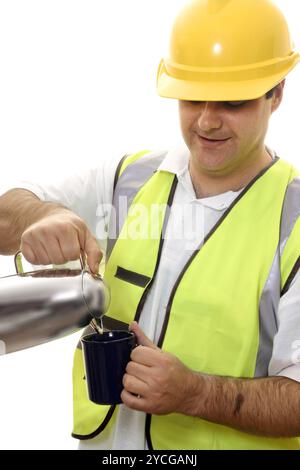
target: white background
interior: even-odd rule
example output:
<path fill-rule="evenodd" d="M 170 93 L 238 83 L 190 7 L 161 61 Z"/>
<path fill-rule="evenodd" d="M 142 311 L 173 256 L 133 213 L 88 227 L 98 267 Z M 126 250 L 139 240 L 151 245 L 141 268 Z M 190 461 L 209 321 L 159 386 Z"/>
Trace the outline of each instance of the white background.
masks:
<path fill-rule="evenodd" d="M 167 55 L 170 24 L 185 0 L 36 0 L 1 0 L 0 5 L 0 155 L 1 160 L 0 193 L 18 178 L 45 181 L 94 164 L 103 159 L 148 148 L 167 148 L 180 140 L 176 101 L 163 99 L 156 96 L 155 84 L 157 67 L 161 57 Z M 72 425 L 72 401 L 71 372 L 73 351 L 81 334 L 77 333 L 70 337 L 20 352 L 0 357 L 0 449 L 75 449 L 78 442 L 70 437 Z M 266 143 L 276 150 L 281 157 L 300 165 L 299 146 L 299 83 L 300 71 L 296 68 L 287 79 L 284 101 L 278 111 L 273 115 Z M 278 4 L 288 19 L 296 45 L 300 50 L 299 2 L 294 0 L 277 0 Z M 12 258 L 0 256 L 0 276 L 13 273 Z"/>

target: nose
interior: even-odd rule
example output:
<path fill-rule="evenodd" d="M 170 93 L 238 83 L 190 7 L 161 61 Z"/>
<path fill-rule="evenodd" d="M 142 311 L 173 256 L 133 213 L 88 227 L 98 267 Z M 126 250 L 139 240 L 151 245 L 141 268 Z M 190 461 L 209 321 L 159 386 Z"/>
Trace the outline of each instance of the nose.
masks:
<path fill-rule="evenodd" d="M 200 112 L 198 119 L 199 130 L 208 133 L 213 130 L 220 129 L 222 126 L 222 122 L 219 110 L 218 102 L 206 102 L 201 105 Z"/>

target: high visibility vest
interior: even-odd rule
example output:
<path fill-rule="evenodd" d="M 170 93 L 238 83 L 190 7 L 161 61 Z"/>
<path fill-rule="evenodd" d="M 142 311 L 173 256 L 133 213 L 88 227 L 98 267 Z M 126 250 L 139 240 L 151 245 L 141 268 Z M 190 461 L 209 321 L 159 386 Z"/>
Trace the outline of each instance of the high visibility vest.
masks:
<path fill-rule="evenodd" d="M 203 373 L 234 378 L 255 378 L 268 376 L 268 367 L 272 354 L 273 339 L 278 329 L 276 315 L 280 298 L 288 289 L 300 264 L 300 172 L 287 162 L 277 157 L 273 162 L 256 176 L 238 196 L 192 255 L 178 276 L 169 299 L 158 346 L 177 357 L 189 368 Z M 111 327 L 119 322 L 126 325 L 139 318 L 158 269 L 169 212 L 167 208 L 172 206 L 177 183 L 176 175 L 166 171 L 156 171 L 165 154 L 142 153 L 125 158 L 118 172 L 114 194 L 114 205 L 118 215 L 122 195 L 129 203 L 129 210 L 117 217 L 117 223 L 111 223 L 110 232 L 116 231 L 116 238 L 110 237 L 104 278 L 111 289 L 111 304 L 107 313 L 108 323 Z M 253 435 L 225 426 L 177 413 L 166 415 L 146 415 L 146 435 L 149 449 L 300 449 L 300 438 L 268 438 Z M 91 439 L 108 426 L 113 426 L 118 407 L 96 405 L 88 400 L 80 344 L 75 353 L 73 373 L 74 385 L 74 423 L 73 436 L 80 439 Z M 130 238 L 130 226 L 136 219 L 136 210 L 142 205 L 146 208 L 144 221 L 151 230 L 151 205 L 158 204 L 165 208 L 159 222 L 159 237 L 146 237 Z"/>

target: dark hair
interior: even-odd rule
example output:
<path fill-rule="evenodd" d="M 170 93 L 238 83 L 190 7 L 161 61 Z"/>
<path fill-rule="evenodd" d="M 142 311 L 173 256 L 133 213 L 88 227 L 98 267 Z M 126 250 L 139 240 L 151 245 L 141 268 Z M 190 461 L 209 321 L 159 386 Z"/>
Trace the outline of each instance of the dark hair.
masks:
<path fill-rule="evenodd" d="M 268 99 L 272 98 L 273 95 L 275 90 L 276 89 L 278 85 L 275 86 L 275 87 L 270 90 L 266 93 L 266 99 Z"/>

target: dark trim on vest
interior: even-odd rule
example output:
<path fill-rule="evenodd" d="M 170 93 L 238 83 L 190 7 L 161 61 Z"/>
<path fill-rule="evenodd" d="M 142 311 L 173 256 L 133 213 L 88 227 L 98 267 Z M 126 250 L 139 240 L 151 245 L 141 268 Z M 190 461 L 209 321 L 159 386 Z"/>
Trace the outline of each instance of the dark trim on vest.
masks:
<path fill-rule="evenodd" d="M 255 183 L 255 182 L 263 176 L 275 163 L 280 160 L 280 158 L 276 156 L 270 165 L 269 165 L 256 175 L 244 189 L 236 198 L 231 205 L 215 225 L 209 233 L 205 238 L 203 244 L 207 242 L 208 240 L 222 223 L 232 209 L 239 201 L 249 190 Z M 198 248 L 197 253 L 199 250 Z"/>
<path fill-rule="evenodd" d="M 142 309 L 151 286 L 155 278 L 158 268 L 160 260 L 164 239 L 163 238 L 163 229 L 162 231 L 158 254 L 157 261 L 153 277 L 148 284 L 140 300 L 135 316 L 135 321 L 139 319 Z M 116 408 L 116 405 L 112 405 L 109 410 L 105 418 L 99 427 L 92 433 L 88 435 L 80 435 L 72 433 L 72 437 L 81 440 L 86 440 L 91 439 L 95 437 L 101 433 L 106 427 L 110 420 Z M 168 208 L 172 205 L 178 181 L 175 175 L 172 185 L 167 204 Z M 150 429 L 151 415 L 147 415 L 146 420 L 146 426 Z M 166 214 L 163 227 L 165 227 L 169 216 L 169 212 L 166 212 Z M 151 438 L 149 431 L 149 440 L 148 445 L 151 450 L 152 448 Z M 106 319 L 105 326 L 107 327 L 109 321 L 114 320 L 107 317 Z M 122 161 L 119 164 L 120 169 L 123 162 Z M 118 168 L 116 174 L 117 176 L 119 168 Z M 149 426 L 147 424 L 149 420 Z M 126 158 L 126 156 L 122 159 Z"/>
<path fill-rule="evenodd" d="M 136 285 L 145 288 L 151 279 L 149 277 L 118 266 L 115 275 L 115 277 L 132 284 Z"/>
<path fill-rule="evenodd" d="M 72 433 L 72 437 L 77 439 L 84 440 L 92 439 L 101 433 L 105 428 L 109 422 L 116 408 L 116 404 L 110 407 L 110 408 L 104 420 L 98 428 L 92 433 L 88 435 L 80 435 Z M 163 236 L 161 235 L 160 243 L 157 261 L 153 277 L 152 279 L 146 288 L 139 303 L 135 316 L 135 321 L 139 319 L 142 309 L 151 286 L 153 282 L 157 272 L 162 250 L 163 242 Z M 171 207 L 178 182 L 176 175 L 172 184 L 172 185 L 167 204 L 168 207 Z M 126 154 L 120 161 L 116 170 L 114 184 L 114 191 L 118 180 L 121 167 L 124 161 L 129 155 Z M 164 222 L 165 227 L 169 214 L 167 212 Z M 150 445 L 152 449 L 151 438 L 149 432 Z M 147 415 L 149 420 L 151 421 L 151 415 Z M 150 421 L 149 423 L 149 431 L 150 429 Z M 107 318 L 108 321 L 112 319 Z M 146 422 L 147 424 L 147 417 Z"/>
<path fill-rule="evenodd" d="M 157 345 L 160 349 L 162 347 L 168 324 L 172 305 L 177 289 L 185 273 L 194 259 L 197 255 L 202 247 L 211 237 L 217 229 L 222 223 L 231 211 L 241 198 L 245 195 L 258 179 L 264 175 L 280 158 L 276 156 L 272 162 L 265 168 L 255 176 L 234 201 L 204 239 L 200 246 L 194 252 L 189 259 L 179 275 L 175 283 L 171 292 L 169 300 L 166 308 L 166 312 L 164 322 L 162 328 L 161 334 Z M 147 442 L 150 450 L 150 444 L 153 450 L 151 439 L 151 415 L 147 416 L 145 433 L 147 437 Z"/>
<path fill-rule="evenodd" d="M 300 268 L 300 256 L 299 256 L 290 274 L 287 279 L 285 284 L 281 292 L 280 297 L 282 297 L 289 289 L 293 280 L 298 272 Z"/>
<path fill-rule="evenodd" d="M 151 414 L 147 414 L 146 416 L 145 427 L 145 435 L 148 447 L 149 450 L 152 451 L 154 450 L 153 447 L 150 431 L 151 425 L 151 420 L 152 416 Z"/>
<path fill-rule="evenodd" d="M 122 158 L 118 164 L 118 165 L 116 169 L 115 174 L 113 186 L 113 195 L 120 175 L 120 171 L 123 164 L 125 160 L 130 154 L 125 154 Z"/>
<path fill-rule="evenodd" d="M 105 418 L 101 424 L 95 431 L 90 434 L 86 435 L 80 435 L 73 433 L 72 432 L 72 437 L 76 439 L 82 440 L 86 440 L 91 439 L 95 437 L 101 433 L 106 427 L 110 420 L 116 408 L 116 405 L 112 405 L 109 409 L 109 410 Z"/>
<path fill-rule="evenodd" d="M 192 262 L 199 252 L 202 247 L 211 237 L 214 233 L 219 227 L 226 218 L 233 208 L 239 201 L 249 190 L 259 178 L 263 176 L 279 159 L 279 157 L 275 157 L 271 164 L 269 165 L 256 175 L 244 189 L 236 198 L 211 230 L 204 239 L 200 246 L 194 252 L 189 259 L 181 272 L 174 285 L 167 305 L 165 318 L 162 329 L 160 337 L 158 343 L 158 347 L 162 346 L 167 327 L 169 321 L 169 317 L 174 297 L 182 278 Z"/>
<path fill-rule="evenodd" d="M 151 281 L 146 288 L 140 300 L 136 313 L 135 317 L 135 321 L 138 321 L 139 319 L 148 294 L 157 272 L 160 261 L 164 240 L 164 236 L 165 228 L 167 224 L 170 213 L 170 210 L 166 214 L 162 229 L 160 242 L 158 254 L 157 261 L 153 277 Z M 151 423 L 151 414 L 147 414 L 145 424 L 145 435 L 147 443 L 149 450 L 153 450 L 153 448 L 150 431 Z M 178 182 L 177 176 L 175 176 L 172 185 L 167 203 L 168 209 L 172 206 L 176 189 Z"/>
<path fill-rule="evenodd" d="M 164 242 L 164 230 L 167 224 L 170 213 L 169 209 L 172 205 L 174 197 L 178 182 L 177 176 L 174 174 L 174 179 L 171 188 L 167 203 L 166 215 L 163 224 L 163 228 L 161 234 L 160 242 L 156 264 L 153 276 L 151 280 L 146 287 L 143 293 L 139 303 L 136 311 L 134 320 L 138 322 L 143 308 L 150 289 L 155 279 L 158 269 L 160 261 L 163 246 Z"/>

